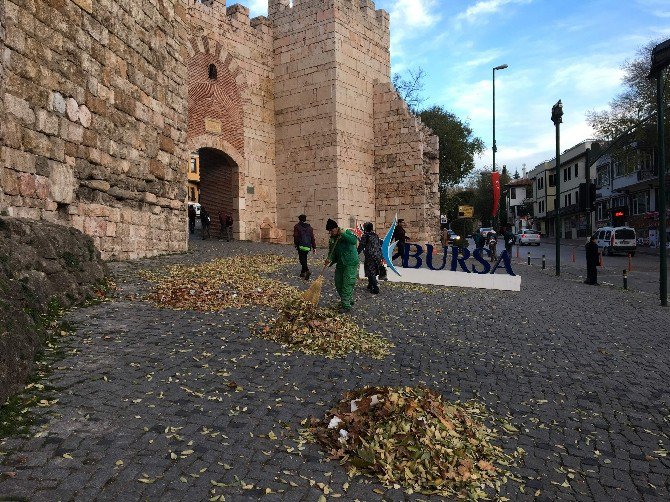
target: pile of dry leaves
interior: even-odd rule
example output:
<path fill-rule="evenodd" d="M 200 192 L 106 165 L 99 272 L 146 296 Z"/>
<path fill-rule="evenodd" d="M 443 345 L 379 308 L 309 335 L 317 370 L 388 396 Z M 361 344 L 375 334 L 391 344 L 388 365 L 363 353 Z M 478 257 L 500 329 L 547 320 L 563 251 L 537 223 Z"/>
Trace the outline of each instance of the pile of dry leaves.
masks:
<path fill-rule="evenodd" d="M 509 474 L 504 467 L 514 463 L 514 457 L 506 455 L 501 448 L 492 444 L 496 432 L 484 425 L 485 409 L 473 403 L 448 403 L 442 396 L 427 388 L 367 387 L 347 394 L 338 406 L 331 410 L 324 420 L 312 419 L 308 436 L 322 444 L 333 459 L 339 459 L 350 467 L 350 475 L 361 473 L 377 477 L 386 487 L 403 488 L 407 491 L 476 500 L 488 497 L 485 489 L 496 490 L 507 481 Z"/>
<path fill-rule="evenodd" d="M 289 301 L 284 305 L 278 318 L 261 328 L 260 335 L 265 338 L 275 341 L 290 348 L 294 348 L 308 354 L 316 354 L 323 355 L 329 358 L 342 357 L 351 352 L 361 353 L 377 359 L 382 359 L 388 355 L 392 344 L 377 334 L 369 334 L 355 324 L 349 317 L 337 315 L 333 310 L 316 306 L 298 297 Z"/>
<path fill-rule="evenodd" d="M 260 273 L 269 273 L 294 261 L 278 255 L 256 255 L 218 259 L 207 263 L 191 266 L 180 265 L 168 267 L 166 271 L 157 273 L 147 271 L 143 273 L 144 278 L 154 283 L 154 288 L 146 298 L 157 306 L 181 310 L 192 310 L 206 312 L 211 312 L 229 308 L 238 308 L 250 305 L 259 305 L 280 308 L 287 299 L 295 298 L 300 294 L 296 288 L 278 281 L 261 277 Z"/>

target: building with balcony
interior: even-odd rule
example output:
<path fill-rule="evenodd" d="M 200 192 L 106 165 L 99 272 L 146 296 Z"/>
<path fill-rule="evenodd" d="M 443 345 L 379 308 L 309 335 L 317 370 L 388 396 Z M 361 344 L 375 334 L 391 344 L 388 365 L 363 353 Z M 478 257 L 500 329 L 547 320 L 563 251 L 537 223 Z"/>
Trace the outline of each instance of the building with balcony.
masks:
<path fill-rule="evenodd" d="M 506 200 L 507 216 L 507 221 L 512 223 L 513 231 L 517 232 L 524 228 L 531 228 L 533 221 L 533 180 L 529 179 L 524 167 L 522 178 L 511 180 L 504 188 Z"/>
<path fill-rule="evenodd" d="M 635 228 L 639 244 L 655 246 L 658 241 L 658 213 L 659 191 L 658 168 L 654 152 L 652 148 L 633 141 L 627 147 L 600 157 L 594 164 L 596 192 L 595 213 L 595 226 L 629 226 Z M 670 202 L 670 195 L 666 189 L 666 200 Z M 670 179 L 666 177 L 666 187 Z"/>
<path fill-rule="evenodd" d="M 573 239 L 587 236 L 593 224 L 593 215 L 583 199 L 580 205 L 580 192 L 584 198 L 584 187 L 588 186 L 596 173 L 591 158 L 600 152 L 600 143 L 593 140 L 586 140 L 564 151 L 560 156 L 561 163 L 559 167 L 560 185 L 559 202 L 561 218 L 560 234 L 562 238 Z M 546 236 L 555 237 L 556 205 L 556 158 L 538 164 L 529 174 L 528 178 L 532 181 L 533 193 L 533 211 L 536 229 Z"/>

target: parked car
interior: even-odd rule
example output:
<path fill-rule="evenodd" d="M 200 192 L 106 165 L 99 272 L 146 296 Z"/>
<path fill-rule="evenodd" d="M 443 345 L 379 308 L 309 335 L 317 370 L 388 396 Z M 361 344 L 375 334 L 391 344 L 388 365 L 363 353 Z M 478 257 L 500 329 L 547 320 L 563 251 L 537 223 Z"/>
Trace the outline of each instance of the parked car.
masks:
<path fill-rule="evenodd" d="M 616 253 L 621 253 L 635 255 L 637 244 L 636 233 L 634 228 L 628 227 L 601 227 L 593 234 L 596 238 L 596 242 L 603 252 L 611 256 Z"/>
<path fill-rule="evenodd" d="M 497 234 L 495 230 L 491 227 L 483 227 L 478 230 L 478 231 L 482 236 L 487 237 L 485 236 L 489 233 L 491 233 L 495 235 L 497 239 Z"/>
<path fill-rule="evenodd" d="M 541 237 L 539 232 L 535 230 L 529 229 L 522 229 L 516 236 L 516 240 L 519 245 L 535 245 L 539 246 Z"/>
<path fill-rule="evenodd" d="M 200 215 L 201 208 L 201 204 L 200 204 L 196 202 L 188 202 L 188 206 L 190 207 L 192 206 L 195 208 L 196 216 L 197 217 L 201 216 Z"/>
<path fill-rule="evenodd" d="M 455 240 L 460 239 L 460 236 L 450 229 L 448 229 L 447 232 L 448 232 L 449 240 L 451 241 Z"/>

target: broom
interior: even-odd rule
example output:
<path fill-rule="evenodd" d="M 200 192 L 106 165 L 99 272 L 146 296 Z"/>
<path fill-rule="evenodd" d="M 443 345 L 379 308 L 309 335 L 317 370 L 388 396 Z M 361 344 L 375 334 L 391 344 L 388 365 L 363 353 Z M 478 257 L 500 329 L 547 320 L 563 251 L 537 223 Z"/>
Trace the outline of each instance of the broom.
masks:
<path fill-rule="evenodd" d="M 317 305 L 319 301 L 324 280 L 324 274 L 326 269 L 328 265 L 324 265 L 319 275 L 310 286 L 302 295 L 302 299 L 313 304 L 313 305 Z M 336 240 L 333 251 L 337 245 L 341 236 Z M 328 258 L 330 261 L 330 254 Z"/>

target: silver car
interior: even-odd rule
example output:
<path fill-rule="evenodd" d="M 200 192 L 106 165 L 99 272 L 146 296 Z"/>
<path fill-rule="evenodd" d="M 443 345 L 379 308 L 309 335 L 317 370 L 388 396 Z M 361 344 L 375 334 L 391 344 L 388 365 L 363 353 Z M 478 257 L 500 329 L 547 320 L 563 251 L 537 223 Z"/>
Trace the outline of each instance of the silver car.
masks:
<path fill-rule="evenodd" d="M 522 245 L 535 245 L 539 246 L 541 237 L 539 232 L 535 230 L 529 229 L 524 229 L 516 235 L 517 244 Z"/>

